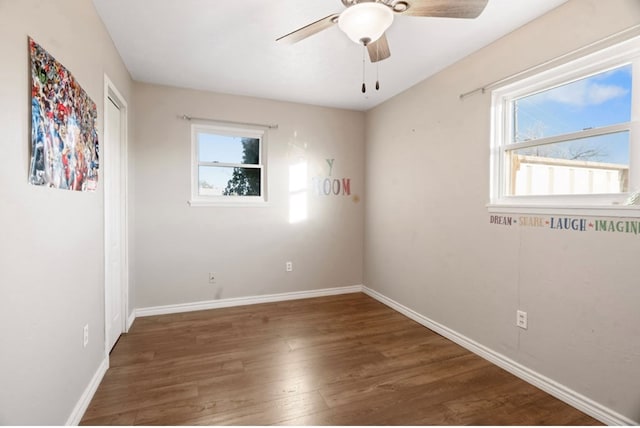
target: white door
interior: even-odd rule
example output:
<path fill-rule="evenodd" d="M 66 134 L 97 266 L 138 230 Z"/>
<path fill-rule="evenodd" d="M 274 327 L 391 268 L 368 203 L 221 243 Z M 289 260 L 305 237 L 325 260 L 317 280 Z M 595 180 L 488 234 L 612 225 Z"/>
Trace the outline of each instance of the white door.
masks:
<path fill-rule="evenodd" d="M 124 330 L 123 296 L 124 262 L 125 243 L 123 238 L 125 223 L 124 210 L 125 206 L 124 195 L 122 159 L 122 128 L 120 107 L 110 98 L 105 103 L 105 138 L 102 163 L 104 167 L 105 215 L 105 273 L 106 351 L 110 352 Z"/>

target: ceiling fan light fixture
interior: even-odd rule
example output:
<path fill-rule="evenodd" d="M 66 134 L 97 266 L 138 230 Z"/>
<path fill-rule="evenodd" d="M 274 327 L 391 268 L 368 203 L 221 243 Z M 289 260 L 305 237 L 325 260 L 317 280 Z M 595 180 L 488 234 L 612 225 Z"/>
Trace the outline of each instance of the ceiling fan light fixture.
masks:
<path fill-rule="evenodd" d="M 356 43 L 366 45 L 377 40 L 389 28 L 393 21 L 393 13 L 390 8 L 382 4 L 375 2 L 363 2 L 349 7 L 341 13 L 338 22 L 339 27 L 350 39 Z"/>

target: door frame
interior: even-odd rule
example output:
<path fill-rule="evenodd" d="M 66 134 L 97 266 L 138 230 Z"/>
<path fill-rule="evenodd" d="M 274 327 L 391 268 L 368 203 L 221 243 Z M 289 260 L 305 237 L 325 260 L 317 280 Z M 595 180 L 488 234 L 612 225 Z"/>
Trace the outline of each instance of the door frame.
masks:
<path fill-rule="evenodd" d="M 104 143 L 101 148 L 104 156 L 101 160 L 102 171 L 106 170 L 103 160 L 107 158 L 108 149 L 105 137 L 106 133 L 106 120 L 108 103 L 113 102 L 118 108 L 120 112 L 120 142 L 121 146 L 120 155 L 120 170 L 121 202 L 123 209 L 121 222 L 122 228 L 120 232 L 121 268 L 120 276 L 122 283 L 121 297 L 122 307 L 122 323 L 120 327 L 122 333 L 128 332 L 130 326 L 129 319 L 129 237 L 128 218 L 129 214 L 128 205 L 128 125 L 127 121 L 128 113 L 128 103 L 105 73 L 104 78 L 103 130 Z M 104 315 L 105 319 L 104 334 L 105 353 L 108 358 L 110 352 L 108 335 L 110 326 L 109 313 L 107 308 L 109 291 L 107 287 L 107 256 L 108 246 L 106 216 L 108 200 L 106 190 L 107 177 L 104 173 L 103 199 L 104 209 L 103 215 L 104 223 L 104 247 L 105 251 L 103 263 L 104 267 L 103 275 L 104 285 Z"/>

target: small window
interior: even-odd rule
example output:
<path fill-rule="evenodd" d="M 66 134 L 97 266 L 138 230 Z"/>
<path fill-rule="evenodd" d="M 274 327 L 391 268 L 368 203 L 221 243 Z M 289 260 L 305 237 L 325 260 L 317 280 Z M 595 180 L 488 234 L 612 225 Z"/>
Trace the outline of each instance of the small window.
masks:
<path fill-rule="evenodd" d="M 533 203 L 557 206 L 586 205 L 608 205 L 621 203 L 631 191 L 640 190 L 640 136 L 637 119 L 640 100 L 637 95 L 640 84 L 640 41 L 635 39 L 523 80 L 493 92 L 492 178 L 491 199 L 492 204 L 522 204 Z"/>
<path fill-rule="evenodd" d="M 264 202 L 265 198 L 264 132 L 250 129 L 197 125 L 192 125 L 192 204 L 230 203 Z"/>

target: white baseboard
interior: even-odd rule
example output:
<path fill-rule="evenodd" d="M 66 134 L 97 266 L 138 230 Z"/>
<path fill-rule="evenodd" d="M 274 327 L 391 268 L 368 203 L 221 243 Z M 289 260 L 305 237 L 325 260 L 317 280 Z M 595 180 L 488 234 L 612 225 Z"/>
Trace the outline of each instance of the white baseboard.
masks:
<path fill-rule="evenodd" d="M 326 296 L 362 292 L 363 285 L 353 285 L 355 286 L 338 287 L 307 291 L 292 292 L 257 296 L 252 296 L 186 303 L 142 308 L 137 308 L 134 313 L 134 317 L 140 317 L 204 310 L 256 304 L 302 299 Z"/>
<path fill-rule="evenodd" d="M 602 422 L 608 425 L 638 425 L 640 424 L 596 402 L 563 385 L 524 366 L 501 354 L 480 344 L 465 336 L 416 312 L 370 288 L 363 286 L 361 291 L 395 310 L 452 341 L 531 384 Z"/>
<path fill-rule="evenodd" d="M 70 426 L 78 426 L 91 401 L 101 382 L 109 366 L 109 358 L 107 354 L 99 366 L 91 380 L 74 408 L 65 425 Z"/>
<path fill-rule="evenodd" d="M 129 332 L 130 329 L 132 325 L 135 320 L 136 316 L 136 310 L 134 309 L 127 319 L 126 328 L 125 332 Z"/>

